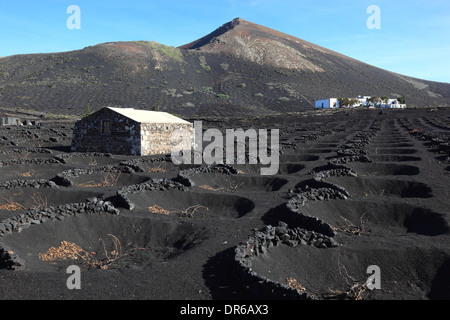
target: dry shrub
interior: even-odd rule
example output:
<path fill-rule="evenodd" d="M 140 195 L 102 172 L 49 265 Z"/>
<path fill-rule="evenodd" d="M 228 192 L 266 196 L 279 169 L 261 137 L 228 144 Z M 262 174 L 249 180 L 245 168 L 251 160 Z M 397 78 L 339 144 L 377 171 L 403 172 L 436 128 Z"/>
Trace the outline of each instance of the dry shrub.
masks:
<path fill-rule="evenodd" d="M 52 247 L 48 249 L 46 253 L 39 254 L 39 258 L 44 261 L 67 260 L 76 260 L 81 257 L 81 255 L 84 251 L 82 248 L 75 244 L 67 241 L 61 241 L 59 248 Z"/>
<path fill-rule="evenodd" d="M 93 181 L 89 181 L 89 182 L 77 184 L 77 186 L 82 187 L 88 188 L 91 187 L 103 187 L 105 186 L 101 183 L 94 183 Z"/>
<path fill-rule="evenodd" d="M 193 217 L 195 212 L 201 209 L 203 209 L 209 212 L 209 208 L 198 204 L 197 205 L 191 206 L 187 208 L 182 210 L 178 210 L 170 211 L 163 208 L 157 205 L 152 206 L 147 208 L 148 211 L 152 213 L 168 215 L 175 214 L 181 217 L 186 217 L 191 218 Z"/>
<path fill-rule="evenodd" d="M 227 179 L 226 180 L 228 183 L 229 188 L 227 189 L 231 192 L 232 192 L 236 190 L 244 184 L 246 182 L 238 183 L 234 181 L 231 181 Z"/>
<path fill-rule="evenodd" d="M 224 191 L 233 192 L 243 185 L 246 182 L 239 183 L 226 179 L 226 181 L 228 184 L 228 188 L 218 187 L 220 188 L 214 188 L 208 185 L 200 185 L 199 188 L 201 188 L 205 190 L 216 191 Z"/>
<path fill-rule="evenodd" d="M 39 193 L 33 193 L 32 200 L 33 198 L 34 205 L 29 209 L 35 210 L 39 210 L 43 209 L 47 207 L 47 200 L 46 196 L 44 199 Z"/>
<path fill-rule="evenodd" d="M 300 292 L 302 293 L 306 293 L 306 288 L 298 282 L 295 278 L 291 277 L 287 277 L 286 280 L 286 285 L 289 287 L 296 289 Z"/>
<path fill-rule="evenodd" d="M 0 203 L 0 210 L 11 211 L 24 210 L 28 209 L 27 208 L 20 204 L 11 200 L 7 199 L 2 197 L 1 199 L 3 199 L 4 203 Z"/>
<path fill-rule="evenodd" d="M 157 205 L 155 205 L 150 207 L 149 207 L 146 209 L 152 213 L 162 214 L 169 215 L 170 213 L 171 212 Z"/>
<path fill-rule="evenodd" d="M 69 260 L 82 260 L 87 268 L 95 268 L 105 270 L 107 270 L 111 264 L 120 258 L 134 250 L 145 250 L 142 248 L 136 248 L 124 253 L 122 247 L 120 240 L 115 236 L 111 234 L 108 234 L 112 241 L 113 245 L 113 250 L 107 250 L 105 241 L 101 238 L 99 240 L 102 244 L 104 258 L 99 258 L 95 252 L 89 252 L 83 249 L 74 243 L 66 241 L 62 241 L 59 248 L 52 247 L 45 253 L 39 254 L 39 258 L 44 261 Z"/>
<path fill-rule="evenodd" d="M 30 177 L 34 176 L 35 172 L 34 170 L 30 170 L 30 171 L 22 173 L 19 173 L 17 174 L 23 177 Z"/>
<path fill-rule="evenodd" d="M 340 260 L 340 252 L 339 250 L 338 259 L 338 267 L 339 273 L 343 278 L 347 284 L 347 288 L 345 291 L 341 290 L 334 290 L 329 287 L 329 293 L 325 294 L 325 299 L 333 299 L 354 300 L 363 300 L 363 295 L 367 290 L 368 288 L 365 283 L 362 284 L 356 280 L 356 279 L 349 275 L 347 270 Z"/>
<path fill-rule="evenodd" d="M 346 291 L 329 289 L 331 294 L 327 294 L 326 297 L 328 299 L 334 299 L 353 300 L 363 300 L 363 295 L 365 291 L 366 293 L 367 288 L 366 286 L 359 283 L 352 283 Z"/>
<path fill-rule="evenodd" d="M 363 219 L 366 214 L 366 211 L 360 218 L 360 220 L 359 225 L 356 225 L 347 219 L 341 216 L 340 216 L 344 221 L 346 223 L 344 226 L 332 227 L 334 231 L 338 231 L 351 235 L 360 235 L 365 232 L 370 232 L 370 229 L 369 229 L 365 227 L 365 223 L 367 222 L 367 219 Z"/>
<path fill-rule="evenodd" d="M 165 173 L 167 170 L 167 163 L 165 162 L 161 162 L 158 166 L 152 167 L 147 169 L 146 172 L 151 173 Z"/>
<path fill-rule="evenodd" d="M 33 193 L 32 197 L 30 198 L 33 200 L 33 204 L 31 207 L 27 208 L 27 207 L 16 202 L 10 199 L 7 199 L 2 197 L 1 199 L 3 199 L 4 203 L 0 203 L 0 210 L 12 211 L 23 210 L 29 210 L 27 209 L 35 210 L 39 210 L 43 209 L 47 207 L 47 198 L 43 198 L 39 193 Z"/>
<path fill-rule="evenodd" d="M 18 152 L 14 157 L 16 159 L 24 160 L 30 158 L 31 153 L 29 152 L 22 153 Z"/>
<path fill-rule="evenodd" d="M 104 187 L 113 186 L 117 185 L 117 182 L 119 178 L 120 174 L 116 175 L 112 173 L 107 173 L 100 182 L 88 181 L 89 182 L 77 184 L 77 186 L 82 187 Z"/>
<path fill-rule="evenodd" d="M 189 217 L 189 218 L 193 217 L 195 212 L 198 210 L 203 209 L 207 211 L 209 211 L 209 208 L 198 204 L 197 205 L 191 206 L 186 209 L 182 210 L 177 210 L 173 212 L 175 213 L 182 217 Z"/>
<path fill-rule="evenodd" d="M 208 185 L 200 185 L 199 188 L 201 188 L 205 190 L 215 191 L 226 190 L 223 188 L 214 188 Z"/>
<path fill-rule="evenodd" d="M 251 175 L 258 174 L 259 170 L 260 169 L 257 169 L 251 168 L 247 165 L 245 170 L 237 169 L 237 172 L 238 174 L 242 174 L 247 175 L 245 174 Z"/>

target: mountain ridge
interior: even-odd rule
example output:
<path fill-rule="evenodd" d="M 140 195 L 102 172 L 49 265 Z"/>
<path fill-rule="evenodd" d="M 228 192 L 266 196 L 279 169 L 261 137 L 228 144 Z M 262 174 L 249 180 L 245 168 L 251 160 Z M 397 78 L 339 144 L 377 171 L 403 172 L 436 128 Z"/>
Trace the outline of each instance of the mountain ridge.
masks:
<path fill-rule="evenodd" d="M 354 59 L 329 49 L 307 41 L 280 31 L 261 25 L 248 21 L 238 17 L 229 22 L 226 23 L 209 34 L 203 37 L 192 42 L 178 47 L 182 49 L 196 49 L 201 47 L 207 45 L 209 41 L 219 37 L 237 27 L 242 26 L 245 28 L 245 24 L 248 29 L 258 30 L 267 34 L 277 37 L 286 39 L 292 41 L 298 41 L 307 45 L 311 45 L 321 49 L 330 53 L 338 54 L 349 59 Z"/>
<path fill-rule="evenodd" d="M 0 106 L 30 110 L 39 110 L 45 113 L 82 115 L 88 106 L 94 110 L 107 106 L 133 107 L 138 109 L 159 110 L 189 116 L 200 116 L 204 114 L 248 116 L 298 111 L 312 108 L 315 99 L 364 95 L 390 96 L 394 98 L 405 95 L 409 105 L 450 105 L 450 84 L 414 78 L 379 68 L 276 30 L 238 18 L 223 25 L 209 34 L 188 44 L 178 47 L 167 46 L 153 41 L 124 41 L 103 43 L 68 52 L 8 56 L 0 59 Z"/>

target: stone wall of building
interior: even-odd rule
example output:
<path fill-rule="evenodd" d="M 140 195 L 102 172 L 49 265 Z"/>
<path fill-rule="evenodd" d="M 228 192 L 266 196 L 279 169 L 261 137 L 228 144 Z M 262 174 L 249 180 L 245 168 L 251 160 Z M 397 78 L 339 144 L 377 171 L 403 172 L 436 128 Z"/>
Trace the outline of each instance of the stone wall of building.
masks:
<path fill-rule="evenodd" d="M 82 119 L 75 124 L 72 140 L 71 152 L 99 152 L 126 155 L 140 155 L 141 140 L 140 135 L 140 124 L 111 110 L 106 108 Z M 110 121 L 108 132 L 104 132 L 104 121 Z"/>
<path fill-rule="evenodd" d="M 172 123 L 139 123 L 109 109 L 105 108 L 82 119 L 75 124 L 72 140 L 71 152 L 97 152 L 126 155 L 133 155 L 142 156 L 154 154 L 167 154 L 171 153 L 174 147 L 183 145 L 182 150 L 189 150 L 193 147 L 194 129 L 192 124 Z M 104 122 L 109 121 L 106 132 Z M 181 133 L 175 135 L 174 132 Z"/>
<path fill-rule="evenodd" d="M 175 147 L 181 147 L 181 150 L 192 150 L 194 139 L 194 129 L 192 124 L 152 123 L 141 123 L 141 155 L 160 154 L 170 154 Z"/>

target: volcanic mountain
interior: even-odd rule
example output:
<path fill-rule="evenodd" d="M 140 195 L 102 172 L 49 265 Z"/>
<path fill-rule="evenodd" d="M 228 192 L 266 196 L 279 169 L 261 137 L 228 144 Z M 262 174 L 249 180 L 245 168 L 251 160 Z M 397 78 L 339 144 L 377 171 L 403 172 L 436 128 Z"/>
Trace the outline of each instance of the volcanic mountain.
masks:
<path fill-rule="evenodd" d="M 179 47 L 183 49 L 196 49 L 205 52 L 230 54 L 238 58 L 245 59 L 258 64 L 284 69 L 315 72 L 324 72 L 324 69 L 315 63 L 324 53 L 331 55 L 337 54 L 329 50 L 305 41 L 277 31 L 237 18 L 221 27 L 210 34 L 189 44 Z"/>
<path fill-rule="evenodd" d="M 32 110 L 50 114 L 82 115 L 86 109 L 96 110 L 104 106 L 117 106 L 166 111 L 187 116 L 222 115 L 247 116 L 299 111 L 312 108 L 315 99 L 331 97 L 351 97 L 359 95 L 371 95 L 397 97 L 405 95 L 409 105 L 448 105 L 450 101 L 450 84 L 428 81 L 409 77 L 378 68 L 278 31 L 237 18 L 204 37 L 193 42 L 176 48 L 154 42 L 142 41 L 114 42 L 101 44 L 74 51 L 46 54 L 16 55 L 0 59 L 0 107 L 25 111 Z"/>

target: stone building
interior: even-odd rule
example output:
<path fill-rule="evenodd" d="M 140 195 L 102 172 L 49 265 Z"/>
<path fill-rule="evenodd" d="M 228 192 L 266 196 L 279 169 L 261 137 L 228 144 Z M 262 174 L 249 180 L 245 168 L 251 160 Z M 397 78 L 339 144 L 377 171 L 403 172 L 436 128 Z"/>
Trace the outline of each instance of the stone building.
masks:
<path fill-rule="evenodd" d="M 119 108 L 105 107 L 94 113 L 79 120 L 75 125 L 72 141 L 71 152 L 99 152 L 124 155 L 133 155 L 142 156 L 154 154 L 166 154 L 171 153 L 174 147 L 186 146 L 181 150 L 189 150 L 193 146 L 194 138 L 194 128 L 192 123 L 165 112 L 138 110 L 131 108 Z"/>

